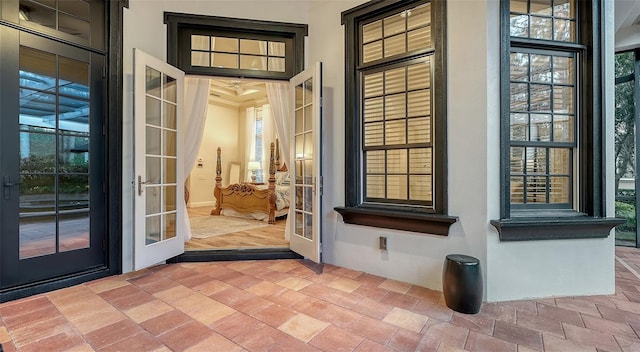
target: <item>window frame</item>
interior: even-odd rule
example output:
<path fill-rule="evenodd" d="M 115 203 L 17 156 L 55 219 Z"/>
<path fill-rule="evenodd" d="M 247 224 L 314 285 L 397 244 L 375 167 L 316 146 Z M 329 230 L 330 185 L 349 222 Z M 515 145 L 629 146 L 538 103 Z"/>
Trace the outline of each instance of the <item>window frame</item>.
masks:
<path fill-rule="evenodd" d="M 276 22 L 179 13 L 164 12 L 164 21 L 167 26 L 167 62 L 179 68 L 188 74 L 224 77 L 282 80 L 288 80 L 304 69 L 304 39 L 308 34 L 308 25 L 302 24 Z M 225 36 L 234 38 L 277 41 L 286 42 L 285 56 L 286 64 L 284 72 L 241 69 L 191 66 L 191 34 L 215 36 Z"/>
<path fill-rule="evenodd" d="M 91 30 L 87 39 L 52 28 L 43 25 L 35 22 L 27 21 L 21 21 L 19 15 L 19 0 L 4 0 L 0 2 L 0 20 L 5 21 L 21 28 L 23 31 L 41 35 L 56 40 L 63 42 L 67 42 L 75 46 L 84 47 L 90 50 L 98 52 L 107 52 L 110 40 L 104 32 Z M 105 14 L 109 10 L 108 5 L 109 1 L 97 0 L 83 0 L 89 3 L 90 7 L 88 18 L 92 24 L 90 28 L 101 28 L 105 27 L 109 20 Z M 57 19 L 60 13 L 65 13 L 57 6 L 54 8 L 48 8 L 55 13 Z M 122 2 L 122 7 L 128 7 L 128 0 Z M 42 4 L 40 6 L 49 7 Z"/>
<path fill-rule="evenodd" d="M 603 238 L 608 237 L 612 228 L 621 223 L 620 219 L 606 217 L 605 172 L 607 165 L 605 158 L 605 106 L 603 86 L 605 79 L 603 60 L 606 54 L 604 50 L 605 17 L 602 0 L 584 1 L 576 1 L 576 42 L 564 42 L 516 37 L 510 36 L 510 0 L 501 0 L 501 89 L 500 93 L 501 125 L 500 157 L 501 187 L 500 219 L 490 221 L 497 230 L 501 241 L 516 241 L 558 239 Z M 538 51 L 564 52 L 568 51 L 577 52 L 576 92 L 576 143 L 578 168 L 574 167 L 573 186 L 575 209 L 542 209 L 534 207 L 519 209 L 512 207 L 510 195 L 510 54 L 513 47 Z"/>
<path fill-rule="evenodd" d="M 510 147 L 507 153 L 511 152 L 510 148 L 528 148 L 545 149 L 571 149 L 569 156 L 570 162 L 568 177 L 570 185 L 575 185 L 574 181 L 579 167 L 576 167 L 575 156 L 580 149 L 578 134 L 579 127 L 578 118 L 582 112 L 578 107 L 582 100 L 578 101 L 580 86 L 579 78 L 580 72 L 578 65 L 579 59 L 582 55 L 578 50 L 570 51 L 565 48 L 562 50 L 536 49 L 520 46 L 511 46 L 509 53 L 522 53 L 530 55 L 543 55 L 552 58 L 564 57 L 573 59 L 575 81 L 572 85 L 543 82 L 535 82 L 529 79 L 525 81 L 515 81 L 516 84 L 529 84 L 528 94 L 530 98 L 532 90 L 530 86 L 534 84 L 552 87 L 574 87 L 575 99 L 572 113 L 558 113 L 554 108 L 547 111 L 535 111 L 530 109 L 524 112 L 516 110 L 515 114 L 528 114 L 529 118 L 533 115 L 549 115 L 554 122 L 557 116 L 574 116 L 572 141 L 555 141 L 554 126 L 550 128 L 550 141 L 520 140 L 512 140 L 510 136 L 508 142 Z M 523 188 L 523 203 L 512 203 L 509 198 L 509 204 L 514 213 L 537 209 L 542 209 L 565 212 L 574 208 L 575 204 L 575 187 L 568 187 L 568 203 L 552 203 L 548 202 L 530 203 L 526 201 L 528 195 Z M 549 178 L 553 177 L 549 169 L 550 161 L 547 152 L 546 167 L 546 172 L 531 176 L 527 173 L 526 165 L 523 165 L 523 172 L 516 177 L 540 177 Z M 548 182 L 545 186 L 545 195 L 549 198 L 550 188 Z M 510 85 L 514 83 L 509 75 L 509 96 L 510 94 Z M 509 115 L 514 112 L 508 107 L 509 111 L 504 115 Z M 553 101 L 553 94 L 549 94 L 552 101 Z M 509 120 L 509 126 L 504 128 L 512 128 Z M 528 125 L 531 131 L 531 121 Z M 510 162 L 510 154 L 508 157 Z"/>
<path fill-rule="evenodd" d="M 345 206 L 333 208 L 342 215 L 345 223 L 409 231 L 413 232 L 446 236 L 449 232 L 450 225 L 457 221 L 457 217 L 447 215 L 447 201 L 446 102 L 446 1 L 415 0 L 411 1 L 388 0 L 386 1 L 370 1 L 342 13 L 342 23 L 345 28 Z M 434 53 L 431 60 L 432 78 L 432 129 L 438 133 L 433 133 L 432 144 L 434 148 L 433 157 L 433 207 L 429 209 L 424 207 L 399 204 L 373 204 L 364 202 L 363 157 L 361 107 L 363 100 L 361 95 L 362 83 L 361 73 L 363 68 L 372 69 L 382 65 L 388 61 L 395 62 L 399 61 L 381 59 L 362 64 L 360 58 L 362 54 L 362 36 L 360 32 L 360 26 L 408 8 L 413 7 L 430 2 L 432 14 L 431 31 Z M 424 49 L 408 53 L 400 62 L 409 62 L 413 59 L 422 57 L 431 49 Z"/>

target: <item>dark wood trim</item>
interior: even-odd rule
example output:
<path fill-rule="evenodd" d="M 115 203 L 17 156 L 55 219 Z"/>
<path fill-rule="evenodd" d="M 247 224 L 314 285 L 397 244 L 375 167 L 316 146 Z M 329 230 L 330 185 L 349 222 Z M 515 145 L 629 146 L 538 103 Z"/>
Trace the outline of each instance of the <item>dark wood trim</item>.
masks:
<path fill-rule="evenodd" d="M 580 156 L 580 163 L 582 167 L 579 175 L 581 183 L 580 196 L 582 200 L 580 210 L 594 217 L 604 216 L 605 202 L 605 190 L 603 186 L 606 182 L 604 170 L 604 143 L 603 132 L 604 128 L 603 91 L 602 79 L 605 75 L 602 71 L 601 47 L 603 24 L 600 8 L 601 2 L 596 0 L 592 2 L 579 2 L 578 14 L 580 20 L 578 24 L 579 36 L 587 49 L 581 53 L 585 57 L 581 68 L 582 72 L 583 91 L 577 95 L 582 97 L 582 103 L 581 134 L 580 138 L 582 142 L 579 147 L 583 151 Z"/>
<path fill-rule="evenodd" d="M 210 250 L 186 251 L 180 255 L 169 259 L 166 263 L 193 262 L 229 261 L 248 260 L 264 260 L 287 259 L 301 259 L 304 257 L 288 249 L 285 248 L 281 249 L 258 249 L 236 250 Z"/>
<path fill-rule="evenodd" d="M 363 225 L 384 227 L 424 233 L 429 231 L 442 235 L 448 234 L 449 221 L 455 222 L 457 218 L 442 214 L 447 214 L 447 129 L 446 116 L 447 112 L 446 23 L 446 1 L 431 1 L 432 11 L 432 27 L 435 52 L 431 59 L 431 66 L 433 70 L 433 109 L 434 123 L 433 130 L 439 131 L 433 138 L 435 166 L 434 191 L 434 214 L 419 207 L 376 207 L 364 206 L 361 192 L 363 175 L 361 150 L 362 138 L 360 95 L 361 91 L 361 70 L 375 69 L 382 61 L 360 66 L 358 57 L 362 39 L 359 33 L 359 26 L 363 23 L 379 18 L 390 12 L 412 7 L 429 1 L 374 0 L 343 12 L 342 20 L 345 30 L 345 206 L 335 208 L 343 217 L 346 223 L 354 223 Z M 402 58 L 405 63 L 413 57 Z"/>
<path fill-rule="evenodd" d="M 502 0 L 500 4 L 500 16 L 501 22 L 500 26 L 501 36 L 500 44 L 501 48 L 500 63 L 500 130 L 500 189 L 501 195 L 500 218 L 508 218 L 510 215 L 510 181 L 509 177 L 510 163 L 509 159 L 510 151 L 510 120 L 508 117 L 510 113 L 510 100 L 505 98 L 510 96 L 510 28 L 509 1 Z"/>
<path fill-rule="evenodd" d="M 362 17 L 373 18 L 377 16 L 382 12 L 392 11 L 396 8 L 404 5 L 409 2 L 405 0 L 372 0 L 370 1 L 350 9 L 342 12 L 342 24 L 345 25 L 349 21 L 358 20 Z"/>
<path fill-rule="evenodd" d="M 57 278 L 43 282 L 38 282 L 33 284 L 14 287 L 0 291 L 0 303 L 28 297 L 33 295 L 43 293 L 76 285 L 109 276 L 114 274 L 110 268 L 103 267 L 95 269 L 91 269 L 81 273 L 75 273 L 66 277 L 61 278 Z"/>
<path fill-rule="evenodd" d="M 16 69 L 19 65 L 19 53 L 18 46 L 13 43 L 19 43 L 19 31 L 7 26 L 0 25 L 0 50 L 2 50 L 2 57 L 0 61 L 0 105 L 3 118 L 0 119 L 0 168 L 2 172 L 2 179 L 4 183 L 4 177 L 10 177 L 10 182 L 17 182 L 19 178 L 19 164 L 20 154 L 8 146 L 19 144 L 19 120 L 14 117 L 19 116 L 19 105 L 15 103 L 19 98 L 19 75 Z M 17 219 L 19 215 L 19 201 L 16 195 L 18 191 L 15 186 L 8 188 L 3 187 L 0 202 L 0 252 L 0 288 L 16 274 L 12 270 L 19 259 L 19 252 L 13 248 L 18 248 L 16 236 L 7 235 L 19 233 L 19 223 Z M 8 86 L 14 89 L 3 89 Z M 10 116 L 15 118 L 7 118 L 3 116 Z M 4 5 L 0 1 L 0 6 Z"/>
<path fill-rule="evenodd" d="M 437 214 L 447 214 L 448 210 L 448 191 L 447 182 L 448 178 L 447 139 L 447 62 L 446 42 L 447 14 L 446 1 L 432 1 L 432 20 L 435 45 L 436 50 L 434 58 L 434 77 L 433 112 L 435 117 L 434 128 L 438 133 L 433 134 L 435 163 L 434 168 L 436 174 L 433 181 L 435 186 L 434 199 L 434 208 Z"/>
<path fill-rule="evenodd" d="M 122 165 L 122 159 L 123 108 L 123 8 L 128 5 L 128 1 L 108 2 L 109 6 L 108 11 L 109 18 L 108 23 L 108 46 L 109 50 L 108 55 L 108 115 L 105 128 L 106 134 L 106 141 L 108 177 L 106 182 L 107 204 L 107 242 L 105 246 L 107 253 L 108 275 L 122 274 L 122 238 L 121 234 L 122 224 L 122 176 L 123 172 Z"/>
<path fill-rule="evenodd" d="M 167 62 L 181 69 L 187 73 L 206 75 L 276 79 L 289 79 L 298 73 L 304 71 L 304 39 L 308 34 L 308 24 L 303 24 L 244 19 L 181 13 L 164 12 L 164 22 L 167 26 Z M 224 32 L 230 34 L 253 36 L 261 36 L 287 38 L 293 39 L 293 52 L 287 54 L 287 60 L 293 59 L 293 70 L 288 70 L 284 73 L 264 72 L 255 73 L 256 71 L 227 69 L 204 68 L 192 69 L 190 64 L 185 63 L 180 54 L 184 51 L 182 44 L 181 33 L 186 30 L 197 30 L 217 32 Z"/>
<path fill-rule="evenodd" d="M 359 118 L 360 115 L 358 79 L 357 62 L 357 51 L 353 49 L 360 47 L 357 24 L 352 20 L 345 22 L 343 13 L 343 23 L 345 23 L 345 170 L 345 205 L 348 207 L 354 207 L 359 205 L 362 201 L 361 195 L 359 191 L 359 180 L 362 178 L 360 166 L 362 161 L 360 150 L 361 142 L 361 128 Z"/>
<path fill-rule="evenodd" d="M 560 42 L 555 42 L 547 40 L 536 39 L 526 38 L 514 37 L 510 38 L 510 42 L 519 48 L 529 48 L 538 50 L 557 51 L 567 51 L 568 48 L 574 51 L 578 51 L 586 49 L 586 45 L 582 43 Z"/>
<path fill-rule="evenodd" d="M 625 222 L 625 219 L 613 218 L 598 218 L 583 216 L 584 217 L 562 218 L 532 218 L 493 220 L 490 222 L 498 231 L 500 241 L 526 241 L 537 240 L 570 239 L 607 238 L 614 227 Z"/>
<path fill-rule="evenodd" d="M 620 219 L 606 217 L 606 196 L 605 191 L 606 179 L 605 140 L 606 120 L 604 86 L 606 72 L 602 70 L 605 54 L 605 27 L 603 5 L 603 0 L 583 1 L 577 2 L 577 23 L 576 32 L 579 43 L 560 43 L 524 38 L 511 38 L 509 31 L 509 0 L 501 0 L 501 7 L 501 149 L 501 194 L 500 220 L 490 221 L 499 230 L 501 241 L 548 239 L 561 238 L 565 239 L 582 238 L 607 237 L 611 228 L 621 223 Z M 578 64 L 578 95 L 579 127 L 578 133 L 579 167 L 573 177 L 580 185 L 577 196 L 580 201 L 578 209 L 584 216 L 559 218 L 549 217 L 548 209 L 538 209 L 534 207 L 524 212 L 513 210 L 510 203 L 509 157 L 510 139 L 510 107 L 509 103 L 510 89 L 510 52 L 512 47 L 576 52 L 580 57 Z M 528 216 L 522 217 L 522 212 Z"/>
<path fill-rule="evenodd" d="M 459 219 L 457 217 L 438 214 L 397 210 L 397 206 L 390 210 L 390 208 L 360 206 L 358 207 L 336 207 L 333 209 L 340 213 L 345 223 L 350 224 L 407 231 L 413 232 L 419 234 L 427 234 L 445 236 L 449 235 L 449 227 Z"/>

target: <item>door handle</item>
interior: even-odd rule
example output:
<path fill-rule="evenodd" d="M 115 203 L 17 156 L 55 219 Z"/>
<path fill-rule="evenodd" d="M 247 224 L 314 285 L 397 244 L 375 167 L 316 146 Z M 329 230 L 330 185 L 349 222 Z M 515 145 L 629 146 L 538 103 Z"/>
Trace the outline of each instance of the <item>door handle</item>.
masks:
<path fill-rule="evenodd" d="M 14 186 L 19 186 L 19 183 L 11 182 L 11 180 L 9 176 L 4 176 L 3 179 L 3 199 L 5 200 L 9 200 L 11 195 L 10 188 Z"/>
<path fill-rule="evenodd" d="M 143 185 L 145 185 L 151 183 L 151 180 L 142 181 L 142 179 L 140 175 L 138 177 L 138 194 L 139 196 L 142 195 L 143 189 Z"/>

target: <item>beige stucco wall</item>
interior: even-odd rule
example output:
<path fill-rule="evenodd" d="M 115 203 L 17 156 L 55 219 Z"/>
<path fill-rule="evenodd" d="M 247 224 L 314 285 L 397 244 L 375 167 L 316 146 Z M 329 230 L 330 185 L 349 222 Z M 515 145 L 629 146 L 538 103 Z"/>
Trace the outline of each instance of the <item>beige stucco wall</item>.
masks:
<path fill-rule="evenodd" d="M 485 282 L 486 299 L 491 301 L 562 295 L 602 294 L 613 292 L 614 270 L 613 237 L 598 240 L 540 241 L 517 243 L 499 242 L 496 231 L 488 222 L 499 217 L 499 0 L 452 0 L 448 2 L 447 54 L 448 76 L 447 83 L 448 189 L 449 213 L 460 218 L 452 227 L 449 236 L 435 236 L 345 224 L 332 207 L 344 205 L 344 37 L 340 13 L 365 1 L 165 1 L 131 0 L 131 8 L 125 11 L 125 121 L 124 140 L 131 141 L 131 49 L 138 47 L 160 58 L 165 58 L 165 29 L 162 19 L 162 11 L 169 11 L 303 23 L 309 24 L 306 61 L 308 66 L 319 60 L 324 63 L 324 145 L 323 149 L 324 189 L 322 216 L 323 261 L 329 263 L 435 289 L 441 289 L 441 270 L 446 253 L 460 253 L 472 255 L 481 260 Z M 131 209 L 132 189 L 126 187 L 123 195 L 125 248 L 123 262 L 125 271 L 130 270 L 132 227 Z M 125 148 L 123 184 L 128 186 L 132 179 L 130 147 L 128 141 Z M 387 236 L 389 249 L 383 252 L 377 249 L 378 236 Z M 612 146 L 607 145 L 607 157 L 611 156 Z M 613 202 L 611 197 L 607 204 L 612 210 Z M 609 113 L 613 106 L 607 101 Z"/>

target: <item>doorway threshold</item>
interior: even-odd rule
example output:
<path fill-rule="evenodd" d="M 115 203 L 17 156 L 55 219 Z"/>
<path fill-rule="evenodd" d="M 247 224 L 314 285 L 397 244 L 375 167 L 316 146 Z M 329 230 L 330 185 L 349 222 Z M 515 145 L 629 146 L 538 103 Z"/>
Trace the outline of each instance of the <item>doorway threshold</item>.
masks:
<path fill-rule="evenodd" d="M 167 260 L 167 263 L 192 262 L 226 261 L 257 260 L 290 259 L 303 259 L 303 257 L 287 248 L 261 248 L 259 249 L 244 249 L 222 250 L 194 250 L 186 251 L 182 254 Z"/>

